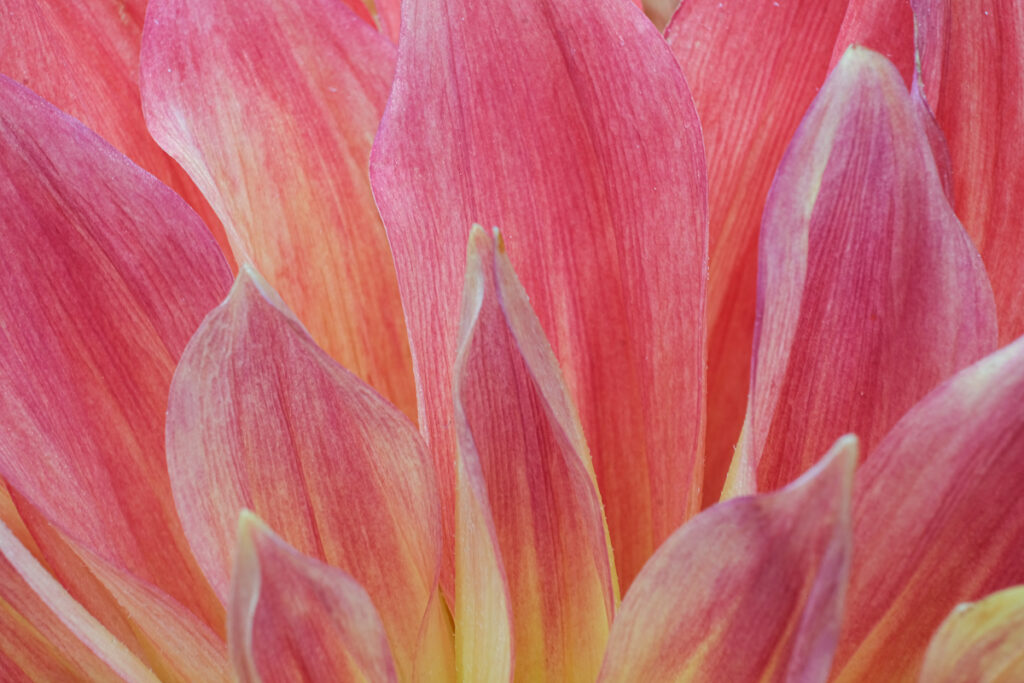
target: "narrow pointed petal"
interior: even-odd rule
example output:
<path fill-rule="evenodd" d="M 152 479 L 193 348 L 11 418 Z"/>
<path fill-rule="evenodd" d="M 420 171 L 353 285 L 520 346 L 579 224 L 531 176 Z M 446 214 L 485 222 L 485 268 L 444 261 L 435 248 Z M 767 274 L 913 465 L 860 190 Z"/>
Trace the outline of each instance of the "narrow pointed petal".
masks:
<path fill-rule="evenodd" d="M 917 670 L 932 634 L 955 605 L 1024 581 L 1024 473 L 1019 456 L 1024 450 L 1024 337 L 961 372 L 929 394 L 893 428 L 857 473 L 854 507 L 854 553 L 847 607 L 836 669 L 842 681 L 910 679 Z"/>
<path fill-rule="evenodd" d="M 369 595 L 350 575 L 297 552 L 251 513 L 244 511 L 240 518 L 232 581 L 232 590 L 228 629 L 231 658 L 240 683 L 306 681 L 371 681 L 384 683 L 398 681 L 385 629 Z"/>
<path fill-rule="evenodd" d="M 454 501 L 454 435 L 450 390 L 466 239 L 473 222 L 502 227 L 510 254 L 565 376 L 571 398 L 578 407 L 604 499 L 621 578 L 627 584 L 655 547 L 700 506 L 704 397 L 704 285 L 706 274 L 706 183 L 698 119 L 679 69 L 653 24 L 627 2 L 521 0 L 513 3 L 467 0 L 405 0 L 395 86 L 371 158 L 371 179 L 394 252 L 421 393 L 420 420 L 440 471 L 450 558 Z"/>
<path fill-rule="evenodd" d="M 978 255 L 947 202 L 925 130 L 899 73 L 882 55 L 855 46 L 840 61 L 808 111 L 782 162 L 767 203 L 760 238 L 758 318 L 751 378 L 749 425 L 759 491 L 780 487 L 807 469 L 831 441 L 846 431 L 862 437 L 867 454 L 910 407 L 941 381 L 996 347 L 996 324 L 991 289 Z"/>
<path fill-rule="evenodd" d="M 5 261 L 0 274 L 0 423 L 0 474 L 50 521 L 83 547 L 162 589 L 218 629 L 223 626 L 223 611 L 195 563 L 177 519 L 163 455 L 164 416 L 172 371 L 190 335 L 230 286 L 230 273 L 221 253 L 200 220 L 178 196 L 79 124 L 7 78 L 0 77 L 0 242 Z"/>
<path fill-rule="evenodd" d="M 582 427 L 565 387 L 553 353 L 507 257 L 500 235 L 493 239 L 478 225 L 470 233 L 457 358 L 453 378 L 460 478 L 457 556 L 474 560 L 457 564 L 456 630 L 476 629 L 479 618 L 512 619 L 512 636 L 456 635 L 466 659 L 479 659 L 492 653 L 466 652 L 466 647 L 486 647 L 511 641 L 515 680 L 593 681 L 597 673 L 617 597 L 606 526 Z M 492 557 L 499 558 L 505 585 L 501 582 Z M 468 573 L 478 568 L 477 557 L 486 562 L 478 576 Z"/>
<path fill-rule="evenodd" d="M 142 55 L 142 90 L 148 125 L 155 139 L 190 172 L 224 221 L 238 262 L 250 262 L 265 276 L 333 358 L 380 391 L 408 415 L 415 415 L 415 389 L 402 311 L 389 246 L 371 195 L 367 170 L 371 144 L 391 85 L 396 50 L 390 41 L 336 0 L 255 0 L 240 8 L 235 0 L 152 0 L 149 5 Z"/>
<path fill-rule="evenodd" d="M 365 587 L 377 605 L 392 644 L 400 676 L 409 680 L 423 622 L 437 620 L 444 606 L 431 600 L 439 578 L 441 528 L 436 483 L 429 454 L 415 427 L 396 408 L 321 351 L 263 278 L 244 265 L 227 300 L 207 317 L 183 355 L 170 390 L 167 424 L 167 455 L 177 509 L 196 557 L 218 594 L 228 599 L 235 523 L 242 508 L 254 510 L 301 552 L 343 569 Z M 443 658 L 445 633 L 435 632 L 431 647 Z"/>
<path fill-rule="evenodd" d="M 856 437 L 844 437 L 804 476 L 777 493 L 735 499 L 713 507 L 679 529 L 655 554 L 625 597 L 612 631 L 599 681 L 678 680 L 751 681 L 821 681 L 826 679 L 837 640 L 850 559 L 850 512 L 853 475 L 859 453 Z"/>
<path fill-rule="evenodd" d="M 827 73 L 830 52 L 846 6 L 845 0 L 752 0 L 724 3 L 719 0 L 686 0 L 666 30 L 666 37 L 693 91 L 707 149 L 710 209 L 710 279 L 708 287 L 708 403 L 704 506 L 717 502 L 743 421 L 748 389 L 756 291 L 757 238 L 765 197 L 786 146 Z"/>
<path fill-rule="evenodd" d="M 910 0 L 850 0 L 833 50 L 831 68 L 837 64 L 851 45 L 858 45 L 878 52 L 887 58 L 897 68 L 906 84 L 910 85 L 914 75 L 915 62 L 914 29 L 914 16 Z"/>
<path fill-rule="evenodd" d="M 992 281 L 999 317 L 1001 344 L 1024 334 L 1024 308 L 1021 304 L 1021 293 L 1024 288 L 1024 232 L 1020 218 L 1024 212 L 1024 167 L 1018 162 L 1024 154 L 1024 108 L 1021 104 L 1021 93 L 1024 89 L 1024 6 L 1014 0 L 913 0 L 923 91 L 948 142 L 953 171 L 954 208 L 980 252 Z"/>

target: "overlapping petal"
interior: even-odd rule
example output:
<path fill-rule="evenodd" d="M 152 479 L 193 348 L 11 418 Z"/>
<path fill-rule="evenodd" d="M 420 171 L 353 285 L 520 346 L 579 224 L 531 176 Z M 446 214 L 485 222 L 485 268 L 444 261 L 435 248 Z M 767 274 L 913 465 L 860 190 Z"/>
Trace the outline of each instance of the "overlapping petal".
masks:
<path fill-rule="evenodd" d="M 859 45 L 873 50 L 885 56 L 896 67 L 907 84 L 911 84 L 915 70 L 914 15 L 910 0 L 850 0 L 832 54 L 832 68 L 836 65 L 851 45 Z"/>
<path fill-rule="evenodd" d="M 240 7 L 234 0 L 153 0 L 149 6 L 141 60 L 143 102 L 150 131 L 159 143 L 188 170 L 223 219 L 238 262 L 253 262 L 301 319 L 319 345 L 411 416 L 415 415 L 415 389 L 396 279 L 387 240 L 370 192 L 368 170 L 370 149 L 391 84 L 396 50 L 390 41 L 336 0 L 255 0 Z"/>

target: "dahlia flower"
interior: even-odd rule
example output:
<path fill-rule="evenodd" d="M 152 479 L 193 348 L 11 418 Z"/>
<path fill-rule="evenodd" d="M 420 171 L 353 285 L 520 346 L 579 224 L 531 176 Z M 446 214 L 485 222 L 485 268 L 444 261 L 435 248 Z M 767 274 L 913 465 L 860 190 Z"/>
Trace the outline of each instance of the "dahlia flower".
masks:
<path fill-rule="evenodd" d="M 1024 236 L 1024 12 L 1015 0 L 681 0 L 515 0 L 123 0 L 4 0 L 0 38 L 0 639 L 0 680 L 301 681 L 1024 680 Z"/>

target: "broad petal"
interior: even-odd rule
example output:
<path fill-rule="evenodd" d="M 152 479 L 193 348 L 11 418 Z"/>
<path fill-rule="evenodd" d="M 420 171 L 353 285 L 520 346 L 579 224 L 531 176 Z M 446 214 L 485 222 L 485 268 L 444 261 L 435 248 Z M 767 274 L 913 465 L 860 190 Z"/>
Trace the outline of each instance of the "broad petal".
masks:
<path fill-rule="evenodd" d="M 914 31 L 914 16 L 911 6 L 911 0 L 850 0 L 839 34 L 835 42 L 830 69 L 838 63 L 851 45 L 857 45 L 871 49 L 885 56 L 897 68 L 906 84 L 910 85 L 914 76 L 915 62 Z"/>
<path fill-rule="evenodd" d="M 953 204 L 961 221 L 980 251 L 992 282 L 999 318 L 1001 344 L 1024 334 L 1024 308 L 1021 304 L 1021 293 L 1024 288 L 1024 232 L 1021 217 L 1024 212 L 1024 167 L 1018 162 L 1024 154 L 1024 109 L 1021 105 L 1021 93 L 1024 89 L 1024 7 L 1014 0 L 912 0 L 917 26 L 917 45 L 924 94 L 948 140 L 953 172 Z"/>
<path fill-rule="evenodd" d="M 264 274 L 330 355 L 385 395 L 411 417 L 415 414 L 415 389 L 405 328 L 391 254 L 370 190 L 367 170 L 371 144 L 391 85 L 396 50 L 390 41 L 336 0 L 253 0 L 240 9 L 235 0 L 153 0 L 149 5 L 142 55 L 143 101 L 150 130 L 159 143 L 190 172 L 223 219 L 239 262 L 250 262 Z"/>
<path fill-rule="evenodd" d="M 163 590 L 218 629 L 223 627 L 223 611 L 195 563 L 176 516 L 163 454 L 163 428 L 170 377 L 183 347 L 203 317 L 227 291 L 231 273 L 204 225 L 180 198 L 82 126 L 10 80 L 0 76 L 0 246 L 6 260 L 0 274 L 0 410 L 0 475 L 77 544 Z"/>
<path fill-rule="evenodd" d="M 371 158 L 371 179 L 394 252 L 421 392 L 420 421 L 440 471 L 450 557 L 454 502 L 454 434 L 450 396 L 461 274 L 467 235 L 473 222 L 500 226 L 509 241 L 509 252 L 561 367 L 590 444 L 622 579 L 626 584 L 658 544 L 699 507 L 704 413 L 704 284 L 706 276 L 706 190 L 703 152 L 696 113 L 677 65 L 652 23 L 626 2 L 520 0 L 514 3 L 467 0 L 407 0 L 403 5 L 403 24 L 395 86 Z"/>
<path fill-rule="evenodd" d="M 859 453 L 856 437 L 844 437 L 805 475 L 779 492 L 732 500 L 712 507 L 679 529 L 654 555 L 627 593 L 613 627 L 599 681 L 677 680 L 760 681 L 822 681 L 827 676 L 838 636 L 851 552 L 850 506 L 854 471 Z"/>
<path fill-rule="evenodd" d="M 479 226 L 474 226 L 469 238 L 463 306 L 453 382 L 460 476 L 459 511 L 476 507 L 476 515 L 459 515 L 464 522 L 456 528 L 457 557 L 478 552 L 471 544 L 495 545 L 506 586 L 497 586 L 491 566 L 481 578 L 468 573 L 476 563 L 457 564 L 456 630 L 476 629 L 482 603 L 498 606 L 506 600 L 512 623 L 512 656 L 515 680 L 595 680 L 617 597 L 606 524 L 581 424 L 564 385 L 555 357 L 505 252 L 500 234 L 493 239 Z M 461 643 L 488 644 L 490 640 L 472 634 L 457 636 Z M 502 617 L 500 609 L 483 613 Z M 507 595 L 489 595 L 503 588 Z"/>
<path fill-rule="evenodd" d="M 1012 682 L 1024 680 L 1024 586 L 1016 586 L 987 596 L 976 603 L 958 604 L 945 620 L 930 641 L 919 678 L 922 683 L 955 683 L 959 681 L 976 681 L 980 683 Z"/>
<path fill-rule="evenodd" d="M 760 490 L 777 488 L 806 470 L 837 435 L 851 431 L 862 437 L 867 454 L 914 403 L 944 379 L 996 347 L 996 324 L 991 291 L 981 261 L 946 201 L 927 135 L 899 73 L 884 57 L 868 49 L 852 47 L 832 72 L 804 119 L 780 167 L 767 203 L 760 238 L 758 315 L 750 391 L 749 440 Z"/>
<path fill-rule="evenodd" d="M 170 389 L 167 424 L 167 455 L 177 509 L 201 567 L 222 599 L 228 599 L 235 524 L 243 507 L 259 514 L 301 552 L 345 570 L 364 586 L 377 605 L 392 644 L 399 673 L 405 681 L 411 676 L 423 620 L 434 623 L 443 616 L 441 603 L 431 602 L 438 581 L 441 531 L 436 482 L 429 453 L 414 426 L 381 396 L 333 361 L 314 342 L 265 281 L 244 265 L 226 301 L 207 317 L 184 353 Z M 444 634 L 438 631 L 434 642 L 426 644 L 443 659 Z"/>
<path fill-rule="evenodd" d="M 303 681 L 371 681 L 384 683 L 398 681 L 385 629 L 369 594 L 350 575 L 297 552 L 250 512 L 242 511 L 238 527 L 238 542 L 233 571 L 228 627 L 231 658 L 239 681 L 245 683 Z"/>
<path fill-rule="evenodd" d="M 893 428 L 857 473 L 854 507 L 854 551 L 850 588 L 836 670 L 841 681 L 910 679 L 919 667 L 930 637 L 955 604 L 1024 581 L 1024 474 L 1020 456 L 1024 449 L 1024 337 L 961 372 L 929 394 Z"/>

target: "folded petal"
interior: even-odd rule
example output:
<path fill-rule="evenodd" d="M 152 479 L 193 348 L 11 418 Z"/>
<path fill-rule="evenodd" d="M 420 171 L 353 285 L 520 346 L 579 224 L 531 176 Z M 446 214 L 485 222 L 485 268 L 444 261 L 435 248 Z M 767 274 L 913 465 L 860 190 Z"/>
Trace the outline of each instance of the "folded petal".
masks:
<path fill-rule="evenodd" d="M 1024 409 L 1019 398 L 1024 394 L 1024 337 L 961 372 L 929 394 L 897 423 L 857 473 L 854 506 L 854 553 L 848 599 L 836 670 L 840 680 L 907 680 L 917 671 L 931 635 L 955 605 L 1024 581 L 1024 477 L 1020 455 L 1024 450 Z"/>
<path fill-rule="evenodd" d="M 914 15 L 910 0 L 850 0 L 834 47 L 830 68 L 836 65 L 851 45 L 859 45 L 880 53 L 892 62 L 908 85 L 912 82 L 915 67 L 914 26 Z"/>
<path fill-rule="evenodd" d="M 395 256 L 421 395 L 420 420 L 440 470 L 446 520 L 454 520 L 454 434 L 450 393 L 466 235 L 474 222 L 501 227 L 509 241 L 509 252 L 558 360 L 590 444 L 623 582 L 627 584 L 655 547 L 700 506 L 700 459 L 704 417 L 704 283 L 706 275 L 706 193 L 704 161 L 696 112 L 677 65 L 652 23 L 626 2 L 520 0 L 514 3 L 467 0 L 405 0 L 395 86 L 370 160 L 373 186 Z"/>
<path fill-rule="evenodd" d="M 845 0 L 752 0 L 724 3 L 719 0 L 686 0 L 666 30 L 666 37 L 693 91 L 707 151 L 710 207 L 710 278 L 708 288 L 708 403 L 704 505 L 716 503 L 740 430 L 746 406 L 754 322 L 758 230 L 766 195 L 786 145 L 827 73 L 830 52 L 847 4 Z"/>
<path fill-rule="evenodd" d="M 999 318 L 1001 344 L 1024 334 L 1024 308 L 1021 304 L 1021 292 L 1024 287 L 1024 262 L 1019 256 L 1024 250 L 1024 232 L 1021 228 L 1021 216 L 1024 211 L 1024 170 L 1019 161 L 1024 152 L 1024 109 L 1021 105 L 1021 93 L 1024 88 L 1024 10 L 1015 0 L 912 0 L 918 29 L 917 42 L 924 94 L 948 142 L 952 164 L 954 209 L 981 253 L 992 282 Z"/>
<path fill-rule="evenodd" d="M 898 71 L 881 54 L 853 46 L 836 66 L 808 111 L 781 164 L 766 205 L 760 238 L 758 310 L 748 416 L 749 440 L 760 490 L 777 488 L 806 470 L 834 438 L 847 431 L 861 436 L 867 454 L 914 403 L 944 379 L 996 347 L 996 325 L 992 295 L 981 261 L 947 202 L 926 132 Z"/>
<path fill-rule="evenodd" d="M 340 568 L 365 587 L 376 604 L 391 642 L 399 675 L 408 681 L 420 642 L 421 623 L 432 625 L 443 617 L 443 605 L 431 599 L 437 585 L 440 560 L 440 516 L 431 458 L 416 429 L 398 410 L 321 350 L 265 281 L 247 265 L 243 267 L 226 301 L 207 317 L 183 355 L 170 390 L 167 423 L 167 456 L 177 508 L 197 559 L 219 595 L 228 600 L 235 523 L 242 508 L 254 510 L 301 552 Z M 440 658 L 451 649 L 451 635 L 429 628 L 433 641 L 423 644 Z"/>
<path fill-rule="evenodd" d="M 152 0 L 148 9 L 141 64 L 143 100 L 149 129 L 158 142 L 191 173 L 223 220 L 238 261 L 254 263 L 301 319 L 320 346 L 410 415 L 415 415 L 415 392 L 405 328 L 391 254 L 370 190 L 367 170 L 371 144 L 391 85 L 395 56 L 393 44 L 338 0 L 255 0 L 240 8 L 235 0 Z"/>
<path fill-rule="evenodd" d="M 369 595 L 349 574 L 298 553 L 251 513 L 243 511 L 240 518 L 233 573 L 228 627 L 231 658 L 239 681 L 246 683 L 300 681 L 364 681 L 385 682 L 398 680 L 385 629 Z"/>
<path fill-rule="evenodd" d="M 500 234 L 492 237 L 475 225 L 469 239 L 458 350 L 453 376 L 459 476 L 456 557 L 473 560 L 456 564 L 456 633 L 463 658 L 481 660 L 492 652 L 467 652 L 468 647 L 490 646 L 493 640 L 474 633 L 481 617 L 500 619 L 511 616 L 511 644 L 515 680 L 594 681 L 618 595 L 602 508 L 581 424 L 562 379 L 556 359 L 507 256 Z M 475 559 L 489 555 L 498 559 L 481 566 Z"/>
<path fill-rule="evenodd" d="M 600 681 L 677 680 L 759 681 L 823 681 L 828 674 L 838 634 L 850 560 L 850 511 L 853 474 L 859 452 L 857 439 L 849 436 L 841 438 L 813 469 L 777 493 L 741 498 L 716 505 L 680 528 L 655 554 L 628 591 L 612 629 Z"/>
<path fill-rule="evenodd" d="M 172 371 L 184 346 L 203 317 L 226 292 L 231 280 L 227 264 L 202 222 L 180 198 L 82 126 L 9 79 L 0 76 L 0 242 L 5 263 L 0 272 L 0 394 L 0 475 L 76 543 L 162 590 L 205 619 L 215 630 L 223 627 L 223 611 L 191 555 L 175 511 L 163 453 L 164 414 Z"/>

